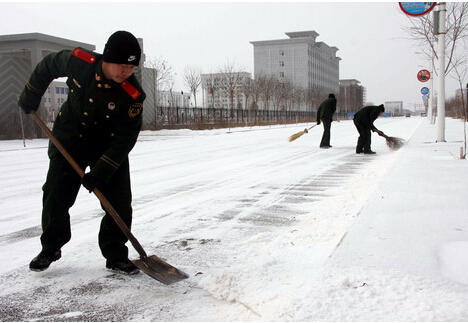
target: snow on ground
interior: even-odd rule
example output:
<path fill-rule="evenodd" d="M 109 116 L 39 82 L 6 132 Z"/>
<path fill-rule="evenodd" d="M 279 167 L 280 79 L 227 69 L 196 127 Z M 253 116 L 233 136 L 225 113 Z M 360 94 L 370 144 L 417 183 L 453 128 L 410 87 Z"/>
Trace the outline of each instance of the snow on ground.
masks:
<path fill-rule="evenodd" d="M 384 139 L 374 135 L 372 147 L 378 155 L 355 155 L 357 133 L 351 121 L 334 122 L 332 126 L 332 150 L 318 149 L 322 128 L 317 127 L 290 144 L 287 137 L 311 125 L 296 125 L 198 131 L 181 130 L 143 131 L 131 155 L 134 219 L 132 231 L 148 254 L 161 257 L 189 274 L 190 278 L 167 287 L 142 273 L 131 278 L 107 271 L 97 244 L 97 235 L 102 211 L 96 198 L 82 189 L 72 210 L 72 239 L 62 250 L 62 258 L 42 273 L 29 272 L 28 263 L 39 251 L 41 191 L 48 165 L 45 140 L 19 141 L 0 141 L 0 207 L 2 211 L 0 231 L 0 320 L 6 321 L 468 321 L 468 240 L 467 162 L 458 158 L 463 142 L 463 122 L 446 119 L 446 142 L 435 143 L 435 126 L 428 123 L 426 118 L 379 118 L 375 125 L 389 135 L 403 138 L 409 142 L 399 151 L 388 150 Z M 130 244 L 131 258 L 139 258 Z"/>

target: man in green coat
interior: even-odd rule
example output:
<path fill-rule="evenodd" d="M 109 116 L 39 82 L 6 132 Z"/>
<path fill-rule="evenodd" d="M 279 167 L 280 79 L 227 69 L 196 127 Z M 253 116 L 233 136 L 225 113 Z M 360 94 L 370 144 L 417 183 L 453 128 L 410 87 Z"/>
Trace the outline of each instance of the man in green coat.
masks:
<path fill-rule="evenodd" d="M 318 109 L 317 114 L 317 126 L 322 122 L 324 127 L 324 131 L 321 139 L 320 148 L 324 148 L 327 149 L 332 147 L 330 144 L 330 133 L 331 125 L 336 108 L 337 101 L 334 94 L 329 94 L 328 98 L 321 103 Z"/>
<path fill-rule="evenodd" d="M 37 65 L 19 98 L 19 106 L 27 113 L 38 109 L 43 94 L 54 79 L 67 76 L 68 96 L 56 118 L 52 132 L 77 162 L 83 170 L 90 169 L 81 179 L 54 145 L 50 141 L 48 152 L 50 163 L 46 181 L 43 187 L 42 233 L 41 237 L 42 251 L 30 262 L 30 269 L 34 271 L 42 271 L 48 268 L 51 263 L 61 258 L 61 249 L 71 238 L 69 209 L 74 203 L 81 184 L 91 193 L 97 186 L 130 229 L 132 218 L 130 175 L 128 155 L 136 143 L 142 124 L 142 111 L 145 94 L 133 74 L 141 59 L 141 49 L 137 40 L 130 32 L 119 31 L 111 35 L 106 44 L 103 55 L 77 48 L 49 54 Z M 106 268 L 129 274 L 138 273 L 138 269 L 128 258 L 127 238 L 106 211 L 101 223 L 99 235 L 99 245 L 106 262 Z"/>
<path fill-rule="evenodd" d="M 367 154 L 375 154 L 375 152 L 371 150 L 371 131 L 376 132 L 380 135 L 384 134 L 375 127 L 373 123 L 385 110 L 383 104 L 382 104 L 378 106 L 367 106 L 361 109 L 355 113 L 353 120 L 356 127 L 358 131 L 360 136 L 359 136 L 356 148 L 356 153 L 358 154 L 362 153 Z"/>

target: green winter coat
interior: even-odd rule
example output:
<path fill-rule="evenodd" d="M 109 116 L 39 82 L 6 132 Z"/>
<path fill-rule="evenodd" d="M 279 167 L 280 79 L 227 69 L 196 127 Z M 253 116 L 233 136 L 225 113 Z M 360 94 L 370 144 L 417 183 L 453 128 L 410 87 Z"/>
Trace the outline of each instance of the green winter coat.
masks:
<path fill-rule="evenodd" d="M 51 82 L 55 79 L 61 77 L 68 77 L 66 82 L 69 89 L 67 100 L 62 106 L 55 120 L 52 132 L 71 154 L 89 154 L 91 159 L 97 160 L 90 172 L 105 182 L 109 180 L 120 165 L 128 156 L 135 144 L 141 128 L 143 103 L 146 96 L 139 83 L 133 75 L 121 84 L 105 79 L 102 70 L 102 55 L 79 48 L 72 50 L 65 50 L 47 55 L 35 68 L 19 99 L 19 105 L 29 107 L 36 110 L 39 106 L 42 96 Z M 51 142 L 49 148 L 49 158 L 60 152 Z"/>

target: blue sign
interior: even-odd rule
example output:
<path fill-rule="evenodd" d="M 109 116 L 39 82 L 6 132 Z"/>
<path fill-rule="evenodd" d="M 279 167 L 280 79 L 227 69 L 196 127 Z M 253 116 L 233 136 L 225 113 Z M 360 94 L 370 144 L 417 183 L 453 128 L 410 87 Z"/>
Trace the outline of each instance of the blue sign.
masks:
<path fill-rule="evenodd" d="M 435 2 L 399 2 L 399 5 L 402 11 L 406 14 L 412 16 L 420 16 L 424 15 L 428 13 L 434 8 L 437 3 Z"/>
<path fill-rule="evenodd" d="M 423 87 L 422 89 L 421 87 L 421 92 L 424 96 L 425 95 L 429 94 L 429 89 L 427 87 Z"/>

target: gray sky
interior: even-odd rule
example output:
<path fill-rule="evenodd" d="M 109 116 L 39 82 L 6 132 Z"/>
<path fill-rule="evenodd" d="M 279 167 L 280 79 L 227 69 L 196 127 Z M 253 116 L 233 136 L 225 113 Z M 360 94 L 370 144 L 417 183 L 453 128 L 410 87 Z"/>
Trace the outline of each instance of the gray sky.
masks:
<path fill-rule="evenodd" d="M 337 54 L 340 58 L 340 79 L 358 79 L 366 89 L 368 101 L 378 104 L 388 101 L 403 101 L 406 109 L 422 103 L 421 88 L 429 84 L 417 81 L 417 72 L 424 68 L 429 69 L 429 63 L 415 53 L 418 49 L 411 44 L 401 27 L 410 25 L 408 19 L 401 11 L 397 2 L 253 2 L 80 2 L 0 2 L 1 19 L 0 24 L 1 35 L 37 32 L 87 43 L 94 44 L 97 52 L 101 52 L 109 36 L 117 30 L 127 30 L 144 40 L 144 51 L 148 58 L 162 58 L 169 63 L 177 74 L 175 90 L 187 90 L 183 82 L 183 71 L 186 66 L 197 66 L 205 73 L 216 72 L 228 62 L 234 62 L 246 71 L 253 74 L 253 47 L 250 41 L 281 39 L 287 38 L 286 32 L 314 30 L 319 34 L 317 40 L 339 48 Z M 454 97 L 456 82 L 447 77 L 446 82 L 446 98 Z"/>

